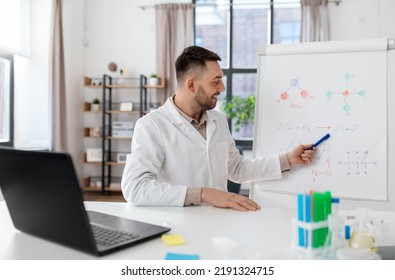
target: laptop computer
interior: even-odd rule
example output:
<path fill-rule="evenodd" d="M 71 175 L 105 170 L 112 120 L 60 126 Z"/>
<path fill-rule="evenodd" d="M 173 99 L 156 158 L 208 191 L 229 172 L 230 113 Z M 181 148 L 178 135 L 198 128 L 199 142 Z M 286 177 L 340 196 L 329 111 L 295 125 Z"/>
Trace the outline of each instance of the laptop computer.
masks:
<path fill-rule="evenodd" d="M 11 149 L 0 149 L 0 186 L 15 228 L 23 232 L 95 255 L 101 256 L 139 243 L 161 235 L 171 229 L 169 228 L 92 211 L 86 211 L 80 187 L 71 156 L 66 153 L 60 153 L 37 151 L 31 151 Z M 103 232 L 106 240 L 99 239 Z"/>

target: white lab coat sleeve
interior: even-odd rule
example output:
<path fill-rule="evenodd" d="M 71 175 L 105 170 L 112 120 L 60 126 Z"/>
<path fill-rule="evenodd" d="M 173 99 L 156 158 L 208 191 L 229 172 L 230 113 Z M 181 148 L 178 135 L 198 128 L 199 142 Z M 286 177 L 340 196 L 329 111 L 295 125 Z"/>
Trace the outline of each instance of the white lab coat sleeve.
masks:
<path fill-rule="evenodd" d="M 262 180 L 267 180 L 278 179 L 282 177 L 281 170 L 279 155 L 275 155 L 261 158 L 247 159 L 241 156 L 231 135 L 229 137 L 229 148 L 228 171 L 228 175 L 230 180 L 238 183 L 244 183 Z"/>
<path fill-rule="evenodd" d="M 175 185 L 165 182 L 159 182 L 157 178 L 165 156 L 165 149 L 161 135 L 161 129 L 154 119 L 143 117 L 136 122 L 132 143 L 132 147 L 131 154 L 128 155 L 121 182 L 123 195 L 128 202 L 134 205 L 141 206 L 183 206 L 187 190 L 187 186 L 179 185 Z"/>

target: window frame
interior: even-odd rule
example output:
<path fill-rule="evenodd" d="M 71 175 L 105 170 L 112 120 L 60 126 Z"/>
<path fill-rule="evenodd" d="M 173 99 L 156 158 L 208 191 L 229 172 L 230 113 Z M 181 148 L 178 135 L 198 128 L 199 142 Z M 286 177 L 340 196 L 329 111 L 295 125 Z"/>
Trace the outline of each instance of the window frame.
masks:
<path fill-rule="evenodd" d="M 228 33 L 229 39 L 229 43 L 228 58 L 229 60 L 228 65 L 229 69 L 222 69 L 223 73 L 227 77 L 226 82 L 226 97 L 229 101 L 232 97 L 233 90 L 232 86 L 233 74 L 257 74 L 257 68 L 233 68 L 233 0 L 229 0 L 229 18 L 230 16 Z M 268 40 L 268 44 L 272 44 L 273 40 L 273 24 L 274 0 L 270 0 L 270 16 L 269 29 Z M 246 150 L 252 150 L 253 144 L 253 139 L 249 140 L 245 140 L 235 139 L 236 145 L 241 147 Z M 198 0 L 193 0 L 194 8 L 194 34 L 196 34 L 196 6 L 200 5 L 195 3 Z M 229 128 L 232 134 L 233 127 L 232 126 L 232 120 L 228 119 Z M 194 36 L 194 42 L 196 45 L 196 36 Z"/>
<path fill-rule="evenodd" d="M 0 146 L 12 147 L 14 143 L 14 56 L 10 54 L 0 51 L 0 58 L 2 58 L 6 59 L 10 61 L 10 87 L 9 106 L 10 104 L 9 113 L 9 140 L 7 141 L 0 142 Z"/>

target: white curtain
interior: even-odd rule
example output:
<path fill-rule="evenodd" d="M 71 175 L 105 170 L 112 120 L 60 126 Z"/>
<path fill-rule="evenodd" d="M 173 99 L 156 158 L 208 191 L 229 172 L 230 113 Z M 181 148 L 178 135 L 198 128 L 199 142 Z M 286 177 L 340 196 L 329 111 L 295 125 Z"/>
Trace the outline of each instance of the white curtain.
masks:
<path fill-rule="evenodd" d="M 177 87 L 174 66 L 175 61 L 184 48 L 193 44 L 194 40 L 193 3 L 184 4 L 170 3 L 168 4 L 159 4 L 155 5 L 156 13 L 156 45 L 157 65 L 156 65 L 158 76 L 167 78 L 166 96 L 173 95 Z"/>
<path fill-rule="evenodd" d="M 302 14 L 301 27 L 301 42 L 327 41 L 330 40 L 329 20 L 328 9 L 328 0 L 301 0 L 301 10 Z"/>
<path fill-rule="evenodd" d="M 50 74 L 49 84 L 50 103 L 51 145 L 50 149 L 54 151 L 67 151 L 67 138 L 66 107 L 65 74 L 63 40 L 62 15 L 62 4 L 63 0 L 53 0 L 52 23 L 50 53 Z"/>

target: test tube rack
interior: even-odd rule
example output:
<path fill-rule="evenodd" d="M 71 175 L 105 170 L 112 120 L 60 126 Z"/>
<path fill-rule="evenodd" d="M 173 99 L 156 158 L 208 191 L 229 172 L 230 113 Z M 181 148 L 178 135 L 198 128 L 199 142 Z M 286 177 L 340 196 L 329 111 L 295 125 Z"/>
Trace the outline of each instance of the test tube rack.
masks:
<path fill-rule="evenodd" d="M 318 255 L 322 253 L 325 244 L 319 240 L 325 240 L 327 232 L 328 226 L 328 220 L 317 222 L 304 222 L 297 219 L 292 219 L 293 238 L 292 239 L 292 249 L 299 252 L 309 255 Z"/>
<path fill-rule="evenodd" d="M 326 237 L 328 233 L 328 222 L 327 217 L 331 214 L 332 208 L 331 202 L 332 198 L 330 191 L 321 192 L 313 191 L 306 193 L 298 193 L 297 198 L 298 214 L 297 219 L 292 220 L 293 230 L 293 248 L 306 253 L 311 254 L 321 253 L 322 250 L 325 244 Z"/>

